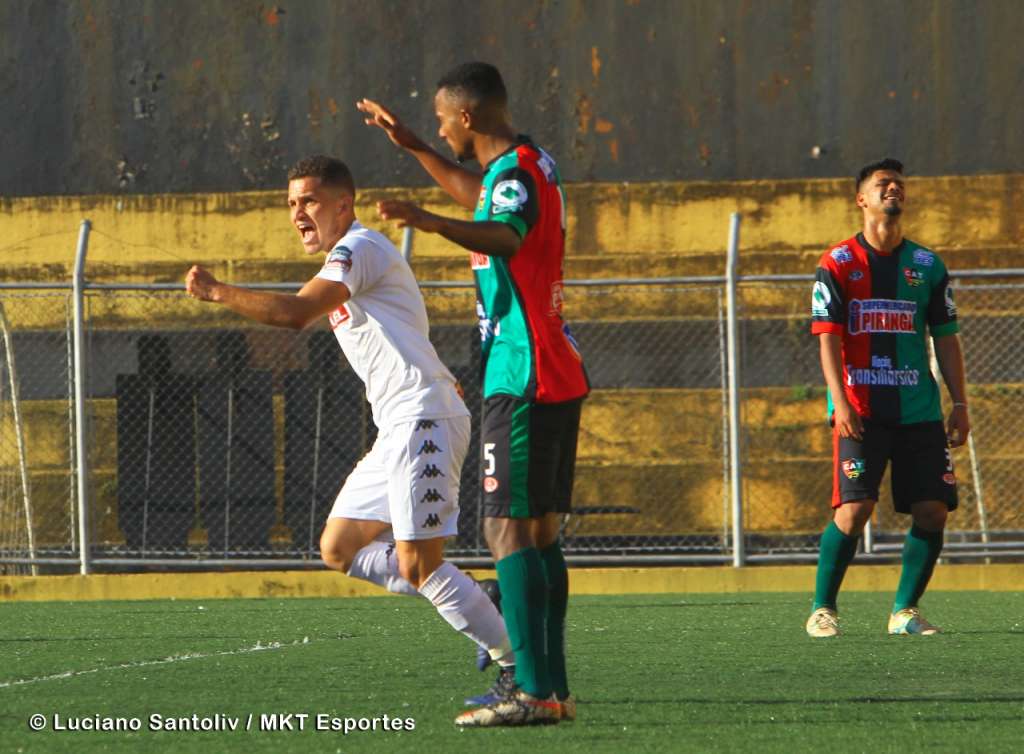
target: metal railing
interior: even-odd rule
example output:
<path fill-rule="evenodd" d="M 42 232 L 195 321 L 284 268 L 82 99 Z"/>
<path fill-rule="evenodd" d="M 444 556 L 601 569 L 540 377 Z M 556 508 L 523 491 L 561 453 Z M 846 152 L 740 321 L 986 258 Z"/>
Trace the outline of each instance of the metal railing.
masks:
<path fill-rule="evenodd" d="M 179 284 L 94 284 L 83 278 L 89 227 L 83 223 L 73 284 L 0 283 L 0 345 L 0 568 L 27 570 L 256 567 L 318 567 L 318 532 L 343 479 L 376 437 L 361 387 L 324 326 L 298 334 L 253 325 L 222 309 L 191 301 Z M 815 340 L 808 335 L 809 275 L 739 275 L 739 217 L 732 218 L 726 274 L 718 276 L 566 281 L 566 310 L 586 358 L 593 393 L 585 404 L 572 515 L 562 532 L 567 556 L 575 563 L 717 563 L 800 562 L 815 559 L 817 538 L 829 516 L 831 449 Z M 1024 307 L 1024 270 L 980 270 L 954 273 L 966 349 L 974 431 L 970 445 L 954 453 L 960 478 L 961 508 L 950 520 L 946 558 L 1020 558 L 1024 552 L 1024 520 L 1016 495 L 1024 486 L 1024 446 L 1003 408 L 1024 392 L 1024 343 L 1017 310 Z M 479 525 L 479 354 L 471 282 L 421 282 L 430 313 L 432 341 L 465 386 L 475 431 L 463 473 L 460 529 L 448 552 L 465 565 L 489 562 Z M 896 558 L 907 523 L 893 515 L 884 483 L 881 502 L 863 544 L 867 558 Z M 259 284 L 264 289 L 296 290 L 294 284 Z"/>

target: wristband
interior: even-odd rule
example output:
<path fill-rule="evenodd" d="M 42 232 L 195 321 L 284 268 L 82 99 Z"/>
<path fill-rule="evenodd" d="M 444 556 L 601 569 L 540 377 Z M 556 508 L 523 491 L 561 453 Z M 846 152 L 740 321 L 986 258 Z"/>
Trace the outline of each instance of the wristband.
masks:
<path fill-rule="evenodd" d="M 965 408 L 969 407 L 968 406 L 967 403 L 961 402 L 955 402 L 951 405 L 953 405 L 953 407 L 961 406 Z"/>

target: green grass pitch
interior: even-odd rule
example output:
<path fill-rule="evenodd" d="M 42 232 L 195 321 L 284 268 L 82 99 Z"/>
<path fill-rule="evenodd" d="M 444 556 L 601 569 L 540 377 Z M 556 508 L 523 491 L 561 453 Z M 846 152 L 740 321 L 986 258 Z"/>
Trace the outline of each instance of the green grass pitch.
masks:
<path fill-rule="evenodd" d="M 807 594 L 647 595 L 572 598 L 570 609 L 569 646 L 571 678 L 580 701 L 578 722 L 542 728 L 459 731 L 451 724 L 465 694 L 482 691 L 493 679 L 472 669 L 472 645 L 449 629 L 424 601 L 404 598 L 66 603 L 16 603 L 0 606 L 0 752 L 196 751 L 237 752 L 586 752 L 794 752 L 1019 751 L 1024 737 L 1024 593 L 935 592 L 925 598 L 926 615 L 948 631 L 937 637 L 886 637 L 884 631 L 890 594 L 848 593 L 841 600 L 845 636 L 832 640 L 811 640 L 802 632 L 810 601 Z M 332 718 L 414 718 L 415 730 L 349 733 L 314 730 L 317 713 Z M 239 718 L 240 730 L 215 732 L 150 731 L 151 714 L 172 717 Z M 71 718 L 110 716 L 141 719 L 140 732 L 52 731 L 55 713 L 68 725 Z M 260 714 L 307 713 L 306 731 L 258 731 Z M 46 717 L 46 730 L 32 733 L 27 722 L 34 713 Z M 253 729 L 244 730 L 248 714 L 254 714 Z"/>

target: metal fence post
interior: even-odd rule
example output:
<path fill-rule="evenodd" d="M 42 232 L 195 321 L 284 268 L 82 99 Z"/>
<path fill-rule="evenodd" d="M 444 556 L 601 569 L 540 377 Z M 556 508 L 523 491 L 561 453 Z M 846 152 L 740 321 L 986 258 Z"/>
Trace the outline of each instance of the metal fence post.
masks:
<path fill-rule="evenodd" d="M 74 348 L 75 435 L 75 453 L 77 469 L 78 522 L 79 534 L 80 574 L 87 576 L 90 572 L 90 559 L 88 477 L 86 434 L 85 358 L 84 347 L 84 274 L 91 220 L 85 219 L 81 224 L 77 247 L 73 280 Z"/>
<path fill-rule="evenodd" d="M 739 398 L 739 374 L 737 295 L 737 275 L 740 214 L 733 212 L 730 221 L 726 277 L 727 297 L 727 327 L 729 410 L 730 486 L 731 496 L 733 552 L 733 567 L 742 567 L 745 562 L 745 553 L 743 532 L 741 481 Z"/>
<path fill-rule="evenodd" d="M 406 226 L 403 233 L 401 249 L 401 253 L 406 262 L 411 262 L 413 239 L 414 230 L 412 226 Z"/>

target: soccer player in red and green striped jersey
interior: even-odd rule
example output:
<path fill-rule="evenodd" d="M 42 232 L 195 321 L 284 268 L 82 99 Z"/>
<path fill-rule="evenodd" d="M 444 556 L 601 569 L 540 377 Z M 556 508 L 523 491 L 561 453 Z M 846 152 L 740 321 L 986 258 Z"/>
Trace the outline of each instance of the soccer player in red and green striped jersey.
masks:
<path fill-rule="evenodd" d="M 516 659 L 515 680 L 502 676 L 489 703 L 457 717 L 456 724 L 465 727 L 556 722 L 575 718 L 575 703 L 569 691 L 564 654 L 564 631 L 568 592 L 568 573 L 558 538 L 562 515 L 569 512 L 581 407 L 589 387 L 579 350 L 562 316 L 562 275 L 565 241 L 564 196 L 554 159 L 511 127 L 504 84 L 498 70 L 487 63 L 466 63 L 441 78 L 434 101 L 440 135 L 451 148 L 459 164 L 473 158 L 484 168 L 481 175 L 439 155 L 379 104 L 365 99 L 356 105 L 367 115 L 366 123 L 382 128 L 396 145 L 407 150 L 458 203 L 475 213 L 471 222 L 434 215 L 408 202 L 385 201 L 377 205 L 382 217 L 428 232 L 438 233 L 468 250 L 476 283 L 482 344 L 484 408 L 481 433 L 485 536 L 496 562 L 502 607 Z"/>
<path fill-rule="evenodd" d="M 910 514 L 913 522 L 904 543 L 902 572 L 888 628 L 890 634 L 933 634 L 939 630 L 922 617 L 917 607 L 941 551 L 947 513 L 957 507 L 956 479 L 949 448 L 964 444 L 970 431 L 963 362 L 956 308 L 946 268 L 937 254 L 904 237 L 901 222 L 906 195 L 902 164 L 890 158 L 863 167 L 856 179 L 856 200 L 863 213 L 864 230 L 821 256 L 812 294 L 812 333 L 819 337 L 822 368 L 829 390 L 830 415 L 833 426 L 833 519 L 822 535 L 813 610 L 805 628 L 812 637 L 838 636 L 837 596 L 845 571 L 854 558 L 858 539 L 877 502 L 882 475 L 891 459 L 893 503 L 897 512 Z M 929 334 L 953 404 L 947 427 L 943 428 L 938 387 L 931 374 L 926 341 Z"/>

